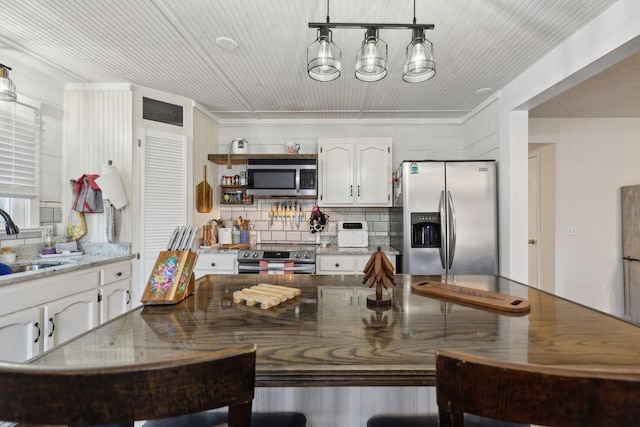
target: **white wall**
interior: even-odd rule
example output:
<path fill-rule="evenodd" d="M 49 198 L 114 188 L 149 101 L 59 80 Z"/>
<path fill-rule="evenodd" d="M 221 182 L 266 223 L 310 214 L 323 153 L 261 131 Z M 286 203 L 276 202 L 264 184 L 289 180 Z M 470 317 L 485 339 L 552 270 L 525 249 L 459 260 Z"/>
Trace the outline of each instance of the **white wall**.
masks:
<path fill-rule="evenodd" d="M 555 144 L 556 162 L 556 293 L 560 295 L 601 310 L 618 315 L 623 315 L 623 273 L 622 268 L 620 186 L 640 183 L 640 168 L 637 163 L 640 158 L 640 145 L 637 140 L 640 133 L 640 119 L 530 119 L 530 142 L 551 142 Z M 577 236 L 569 236 L 566 229 L 574 225 L 577 230 Z"/>

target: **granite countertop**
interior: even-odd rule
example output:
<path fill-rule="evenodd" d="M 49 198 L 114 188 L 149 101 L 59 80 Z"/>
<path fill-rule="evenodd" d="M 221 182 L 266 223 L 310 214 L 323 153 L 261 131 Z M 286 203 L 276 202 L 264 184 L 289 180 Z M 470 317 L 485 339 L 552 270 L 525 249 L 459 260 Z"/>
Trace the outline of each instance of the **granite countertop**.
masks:
<path fill-rule="evenodd" d="M 85 269 L 117 262 L 130 260 L 136 257 L 130 253 L 130 249 L 128 245 L 101 245 L 97 247 L 92 247 L 88 245 L 83 248 L 86 251 L 79 255 L 71 254 L 61 254 L 43 257 L 32 251 L 26 251 L 20 254 L 14 263 L 8 264 L 10 267 L 35 264 L 50 264 L 54 267 L 9 274 L 0 276 L 0 286 L 22 282 Z"/>
<path fill-rule="evenodd" d="M 399 255 L 400 251 L 388 244 L 371 244 L 367 247 L 357 248 L 350 247 L 345 249 L 334 244 L 330 244 L 325 247 L 318 247 L 315 255 L 336 255 L 340 254 L 357 255 L 369 255 L 376 251 L 378 247 L 388 255 Z"/>

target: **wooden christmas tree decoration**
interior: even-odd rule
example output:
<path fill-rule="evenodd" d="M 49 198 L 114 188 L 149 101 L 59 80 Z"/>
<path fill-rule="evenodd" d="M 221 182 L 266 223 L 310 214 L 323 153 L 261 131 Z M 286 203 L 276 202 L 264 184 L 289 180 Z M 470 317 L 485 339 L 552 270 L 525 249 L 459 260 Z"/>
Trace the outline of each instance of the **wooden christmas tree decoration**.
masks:
<path fill-rule="evenodd" d="M 376 287 L 376 294 L 367 296 L 367 307 L 390 307 L 392 303 L 390 295 L 383 295 L 382 288 L 388 289 L 389 282 L 396 286 L 393 275 L 394 269 L 391 263 L 379 246 L 376 252 L 374 252 L 364 268 L 364 275 L 363 284 L 368 284 L 371 288 L 375 283 Z"/>

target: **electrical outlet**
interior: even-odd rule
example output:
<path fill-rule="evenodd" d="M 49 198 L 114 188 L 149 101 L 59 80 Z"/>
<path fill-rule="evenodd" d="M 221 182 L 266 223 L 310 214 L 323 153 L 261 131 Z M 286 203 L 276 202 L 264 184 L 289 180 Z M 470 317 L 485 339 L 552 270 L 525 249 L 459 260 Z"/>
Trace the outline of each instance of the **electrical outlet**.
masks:
<path fill-rule="evenodd" d="M 577 228 L 575 225 L 571 225 L 567 227 L 567 235 L 570 236 L 576 236 L 577 234 Z"/>

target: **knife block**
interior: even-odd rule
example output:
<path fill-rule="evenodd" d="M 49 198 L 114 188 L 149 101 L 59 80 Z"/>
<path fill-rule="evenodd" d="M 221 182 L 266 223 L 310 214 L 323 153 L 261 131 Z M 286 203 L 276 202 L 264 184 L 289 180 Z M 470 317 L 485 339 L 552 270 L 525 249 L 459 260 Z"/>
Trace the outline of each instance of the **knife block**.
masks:
<path fill-rule="evenodd" d="M 183 251 L 161 251 L 151 273 L 144 292 L 141 298 L 141 302 L 146 305 L 171 304 L 176 304 L 191 295 L 195 290 L 195 278 L 193 272 L 197 260 L 198 254 L 188 250 Z"/>

